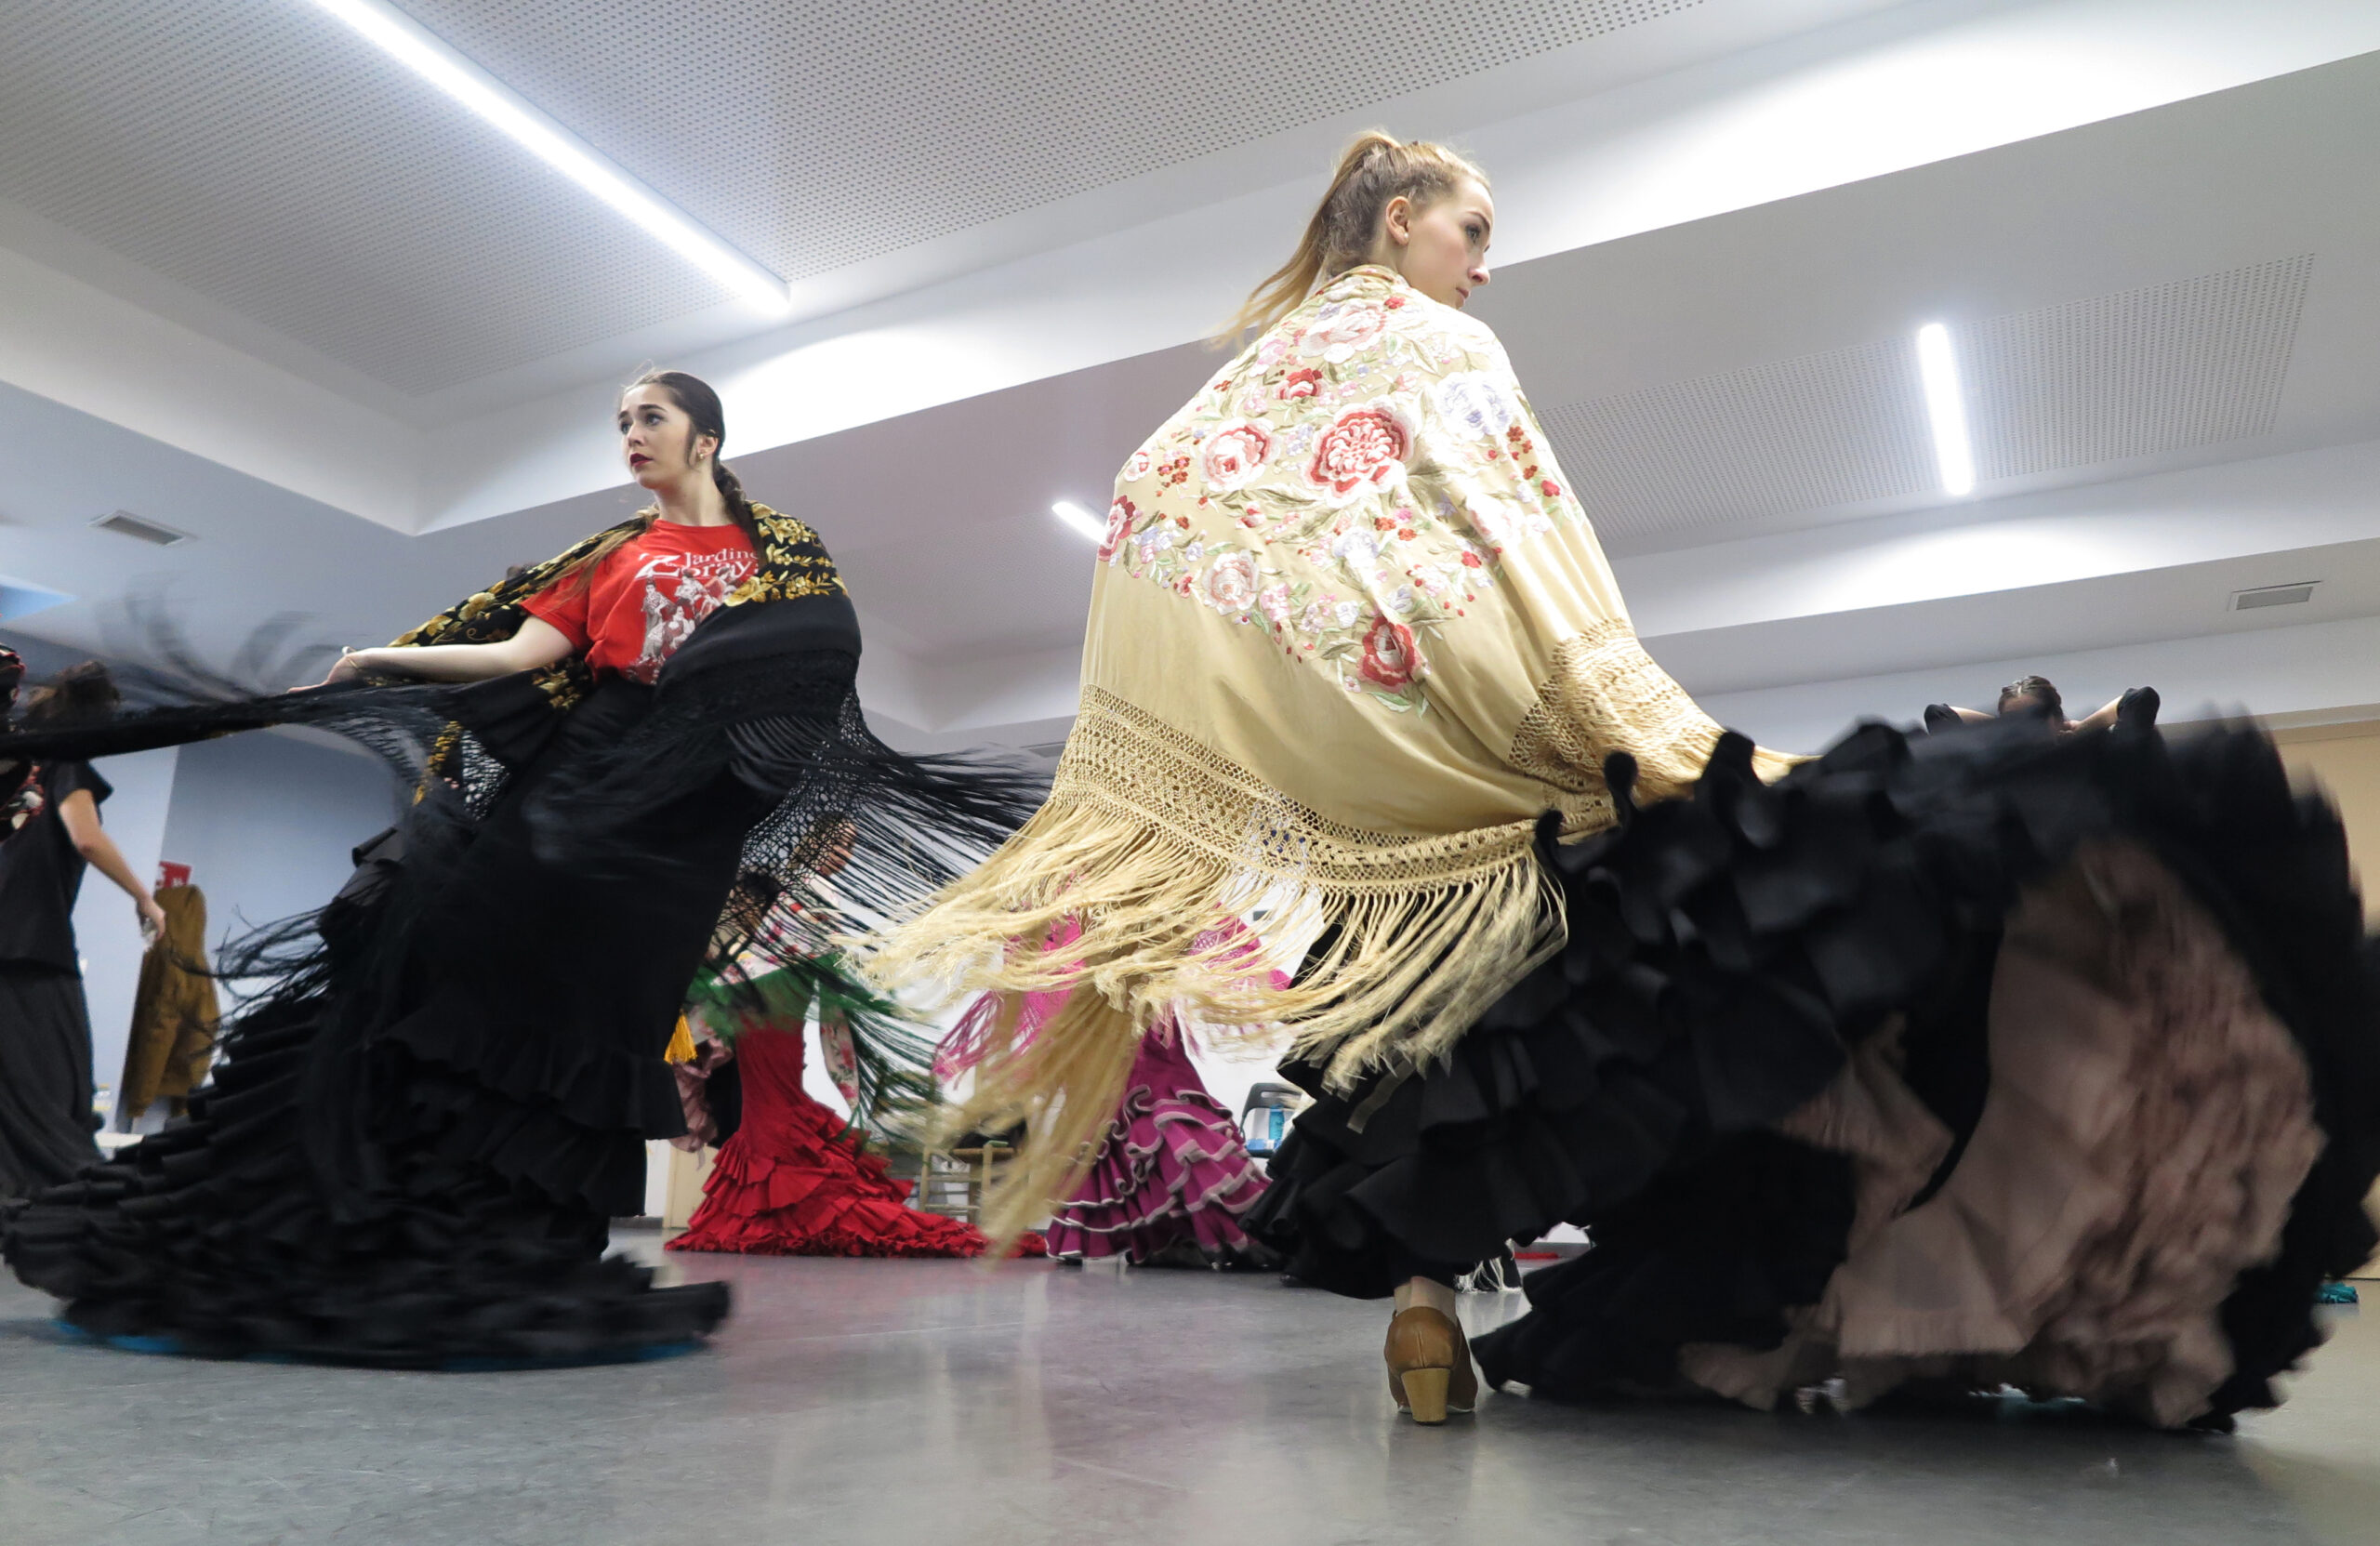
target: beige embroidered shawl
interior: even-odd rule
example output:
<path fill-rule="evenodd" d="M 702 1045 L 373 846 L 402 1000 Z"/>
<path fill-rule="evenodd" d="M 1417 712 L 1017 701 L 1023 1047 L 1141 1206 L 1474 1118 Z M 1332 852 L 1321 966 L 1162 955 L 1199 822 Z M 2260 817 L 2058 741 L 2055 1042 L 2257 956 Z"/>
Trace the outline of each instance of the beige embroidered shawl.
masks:
<path fill-rule="evenodd" d="M 1014 994 L 1087 982 L 1057 1022 L 981 1076 L 978 1107 L 1042 1112 L 1062 1090 L 1078 1108 L 1054 1138 L 1105 1116 L 1136 1034 L 1176 1003 L 1210 1024 L 1285 1024 L 1342 1085 L 1368 1068 L 1409 1069 L 1442 1050 L 1560 936 L 1559 906 L 1530 855 L 1536 818 L 1558 809 L 1567 838 L 1593 833 L 1615 819 L 1600 766 L 1612 750 L 1635 755 L 1643 799 L 1676 795 L 1698 775 L 1719 730 L 1639 648 L 1607 562 L 1492 332 L 1377 266 L 1339 275 L 1232 362 L 1130 458 L 1119 475 L 1096 571 L 1079 715 L 1045 807 L 1002 851 L 885 944 L 875 964 L 881 977 Z M 1286 989 L 1250 973 L 1219 925 L 1257 902 L 1338 926 L 1317 968 Z M 1070 915 L 1085 933 L 1048 958 L 1032 945 Z M 1771 777 L 1787 760 L 1761 754 Z"/>

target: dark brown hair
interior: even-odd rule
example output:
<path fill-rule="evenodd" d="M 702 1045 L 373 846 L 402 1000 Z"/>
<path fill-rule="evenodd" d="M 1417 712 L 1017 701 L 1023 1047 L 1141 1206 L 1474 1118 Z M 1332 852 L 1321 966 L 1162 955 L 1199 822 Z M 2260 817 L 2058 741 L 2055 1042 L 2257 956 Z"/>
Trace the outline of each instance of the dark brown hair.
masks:
<path fill-rule="evenodd" d="M 711 458 L 712 476 L 733 521 L 741 529 L 758 555 L 761 544 L 755 516 L 740 482 L 722 461 L 726 435 L 722 403 L 715 390 L 701 378 L 679 370 L 655 370 L 647 372 L 622 389 L 622 394 L 648 386 L 660 389 L 691 421 L 693 437 L 710 436 L 716 441 Z M 645 511 L 637 526 L 624 528 L 607 538 L 569 572 L 567 577 L 580 591 L 590 586 L 602 562 L 621 547 L 643 534 L 659 515 L 657 507 Z"/>
<path fill-rule="evenodd" d="M 51 726 L 106 717 L 121 702 L 121 695 L 106 665 L 95 660 L 70 667 L 50 683 L 35 688 L 26 698 L 21 719 L 27 726 Z"/>
<path fill-rule="evenodd" d="M 2005 713 L 2013 700 L 2030 700 L 2039 706 L 2039 711 L 2053 723 L 2063 721 L 2066 718 L 2061 694 L 2052 682 L 2040 675 L 2026 675 L 2001 689 L 1996 707 L 1997 712 Z"/>
<path fill-rule="evenodd" d="M 1353 268 L 1371 252 L 1384 209 L 1400 195 L 1423 207 L 1449 194 L 1467 178 L 1487 188 L 1488 179 L 1475 165 L 1445 146 L 1426 141 L 1405 142 L 1377 129 L 1359 136 L 1342 155 L 1329 189 L 1308 224 L 1291 258 L 1253 290 L 1217 341 L 1231 341 L 1250 328 L 1263 332 L 1302 303 L 1318 281 Z"/>

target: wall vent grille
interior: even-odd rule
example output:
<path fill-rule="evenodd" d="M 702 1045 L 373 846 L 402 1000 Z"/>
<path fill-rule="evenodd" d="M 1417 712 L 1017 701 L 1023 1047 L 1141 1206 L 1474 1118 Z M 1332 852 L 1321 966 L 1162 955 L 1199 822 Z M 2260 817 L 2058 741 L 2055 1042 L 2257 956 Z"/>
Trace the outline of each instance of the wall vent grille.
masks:
<path fill-rule="evenodd" d="M 2304 604 L 2309 601 L 2318 583 L 2307 582 L 2248 588 L 2232 592 L 2229 610 L 2236 612 L 2270 607 Z"/>
<path fill-rule="evenodd" d="M 91 524 L 97 529 L 109 532 L 156 547 L 170 547 L 192 540 L 192 535 L 154 522 L 126 510 L 119 509 L 92 521 Z"/>

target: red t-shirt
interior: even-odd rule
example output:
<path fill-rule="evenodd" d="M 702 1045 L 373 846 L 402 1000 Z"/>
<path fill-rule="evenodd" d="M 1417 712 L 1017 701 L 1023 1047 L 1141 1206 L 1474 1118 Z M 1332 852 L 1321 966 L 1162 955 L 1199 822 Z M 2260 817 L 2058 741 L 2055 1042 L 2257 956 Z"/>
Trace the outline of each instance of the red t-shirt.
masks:
<path fill-rule="evenodd" d="M 670 654 L 758 566 L 749 540 L 738 526 L 693 526 L 655 520 L 647 531 L 604 558 L 586 588 L 573 575 L 524 602 L 525 610 L 564 633 L 592 669 L 650 684 Z"/>

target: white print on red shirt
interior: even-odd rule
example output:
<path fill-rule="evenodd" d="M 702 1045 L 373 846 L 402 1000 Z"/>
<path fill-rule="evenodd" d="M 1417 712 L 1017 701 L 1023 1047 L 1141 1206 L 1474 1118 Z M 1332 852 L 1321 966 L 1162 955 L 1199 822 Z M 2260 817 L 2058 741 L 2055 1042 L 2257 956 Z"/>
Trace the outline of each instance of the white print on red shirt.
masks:
<path fill-rule="evenodd" d="M 662 666 L 709 613 L 717 609 L 757 565 L 753 553 L 741 549 L 712 553 L 665 553 L 649 557 L 632 578 L 643 582 L 641 608 L 646 628 L 639 659 L 621 669 L 626 678 L 651 685 Z"/>

